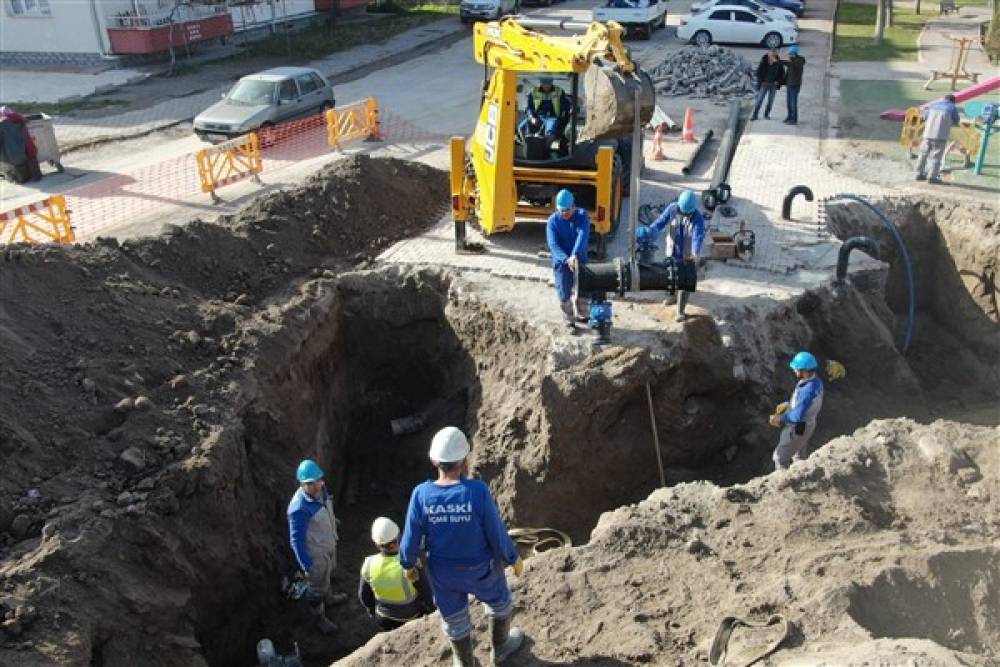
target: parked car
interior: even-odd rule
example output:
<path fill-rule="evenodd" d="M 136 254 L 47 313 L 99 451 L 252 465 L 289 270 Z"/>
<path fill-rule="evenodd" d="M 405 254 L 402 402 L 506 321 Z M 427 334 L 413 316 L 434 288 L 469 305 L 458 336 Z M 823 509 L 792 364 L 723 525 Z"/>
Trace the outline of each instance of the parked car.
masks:
<path fill-rule="evenodd" d="M 200 138 L 211 141 L 223 141 L 265 127 L 296 118 L 318 113 L 334 107 L 335 103 L 334 91 L 328 81 L 314 69 L 298 67 L 279 67 L 242 77 L 220 101 L 196 116 L 194 120 L 194 131 Z"/>
<path fill-rule="evenodd" d="M 729 43 L 762 44 L 769 48 L 776 48 L 798 42 L 798 29 L 784 21 L 778 21 L 743 7 L 734 7 L 720 6 L 710 10 L 682 17 L 677 32 L 679 38 L 703 46 L 708 46 L 714 42 Z"/>
<path fill-rule="evenodd" d="M 498 20 L 507 14 L 518 14 L 520 10 L 520 0 L 462 0 L 460 7 L 460 20 L 465 24 L 475 21 L 485 21 Z"/>
<path fill-rule="evenodd" d="M 630 4 L 628 0 L 608 0 L 603 4 L 592 9 L 592 20 L 601 22 L 616 21 L 631 32 L 637 32 L 645 39 L 649 39 L 657 28 L 666 27 L 667 11 L 666 3 L 655 0 L 633 0 L 635 4 Z"/>
<path fill-rule="evenodd" d="M 691 5 L 691 13 L 697 13 L 718 6 L 724 5 L 732 7 L 737 6 L 746 7 L 765 16 L 769 16 L 777 20 L 784 20 L 793 24 L 797 27 L 797 16 L 791 11 L 770 6 L 761 0 L 702 0 Z"/>
<path fill-rule="evenodd" d="M 800 0 L 762 0 L 768 5 L 793 12 L 798 17 L 803 16 L 805 9 L 805 3 Z"/>

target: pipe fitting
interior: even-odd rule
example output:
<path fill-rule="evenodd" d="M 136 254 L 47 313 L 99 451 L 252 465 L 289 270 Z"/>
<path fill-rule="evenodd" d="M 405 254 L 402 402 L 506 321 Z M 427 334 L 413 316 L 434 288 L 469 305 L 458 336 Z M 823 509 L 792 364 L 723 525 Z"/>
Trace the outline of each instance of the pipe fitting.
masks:
<path fill-rule="evenodd" d="M 875 259 L 879 259 L 880 255 L 880 248 L 878 242 L 871 238 L 863 236 L 858 236 L 850 238 L 842 244 L 839 251 L 836 272 L 836 282 L 838 285 L 843 284 L 846 278 L 850 253 L 854 250 L 858 249 L 863 251 Z"/>
<path fill-rule="evenodd" d="M 782 220 L 791 221 L 791 209 L 794 198 L 800 194 L 805 197 L 806 201 L 810 202 L 814 201 L 814 197 L 813 193 L 809 187 L 804 185 L 799 185 L 790 189 L 786 194 L 783 200 L 782 207 Z"/>

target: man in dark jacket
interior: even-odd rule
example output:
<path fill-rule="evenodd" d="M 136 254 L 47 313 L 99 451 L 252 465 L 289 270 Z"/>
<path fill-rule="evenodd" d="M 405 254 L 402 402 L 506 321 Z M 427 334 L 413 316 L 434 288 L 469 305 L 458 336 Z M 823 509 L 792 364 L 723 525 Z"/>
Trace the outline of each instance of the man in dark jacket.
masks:
<path fill-rule="evenodd" d="M 766 96 L 767 102 L 764 113 L 764 118 L 769 119 L 777 89 L 784 79 L 784 68 L 776 49 L 771 49 L 761 59 L 756 71 L 757 85 L 754 110 L 751 120 L 757 120 L 760 109 Z"/>
<path fill-rule="evenodd" d="M 787 116 L 783 123 L 796 126 L 798 119 L 798 99 L 802 81 L 804 67 L 806 60 L 800 55 L 799 46 L 793 46 L 789 48 L 789 61 L 782 61 L 785 68 L 785 76 L 787 111 Z"/>

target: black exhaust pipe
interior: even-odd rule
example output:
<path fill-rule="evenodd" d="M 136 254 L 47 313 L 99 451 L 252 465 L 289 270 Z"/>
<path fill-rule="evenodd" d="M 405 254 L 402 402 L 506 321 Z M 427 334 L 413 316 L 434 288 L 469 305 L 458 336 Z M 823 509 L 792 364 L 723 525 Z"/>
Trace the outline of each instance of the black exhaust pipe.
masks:
<path fill-rule="evenodd" d="M 852 237 L 843 243 L 839 251 L 838 260 L 836 270 L 836 284 L 843 284 L 845 280 L 847 272 L 850 253 L 856 249 L 862 250 L 875 259 L 879 259 L 880 255 L 879 245 L 877 241 L 868 237 L 862 236 Z"/>

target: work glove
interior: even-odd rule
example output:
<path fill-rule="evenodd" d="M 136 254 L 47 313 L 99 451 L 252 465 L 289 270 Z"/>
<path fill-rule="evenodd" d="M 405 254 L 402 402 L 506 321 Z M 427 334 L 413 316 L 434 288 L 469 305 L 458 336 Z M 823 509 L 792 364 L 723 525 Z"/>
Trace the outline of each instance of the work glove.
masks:
<path fill-rule="evenodd" d="M 512 569 L 515 576 L 519 577 L 523 576 L 524 564 L 523 560 L 520 557 L 511 565 Z"/>
<path fill-rule="evenodd" d="M 788 412 L 790 406 L 788 402 L 782 402 L 775 407 L 774 415 L 779 416 L 784 414 Z"/>
<path fill-rule="evenodd" d="M 404 570 L 404 574 L 407 580 L 414 584 L 419 581 L 420 577 L 419 569 L 415 565 L 415 567 Z"/>
<path fill-rule="evenodd" d="M 578 258 L 574 255 L 569 257 L 566 261 L 566 265 L 567 265 L 571 272 L 576 272 L 578 267 Z"/>
<path fill-rule="evenodd" d="M 779 428 L 782 426 L 781 420 L 779 415 L 771 415 L 769 418 L 769 423 L 772 427 Z"/>
<path fill-rule="evenodd" d="M 839 380 L 846 376 L 846 369 L 843 364 L 835 360 L 829 360 L 826 365 L 826 374 L 831 381 Z"/>

